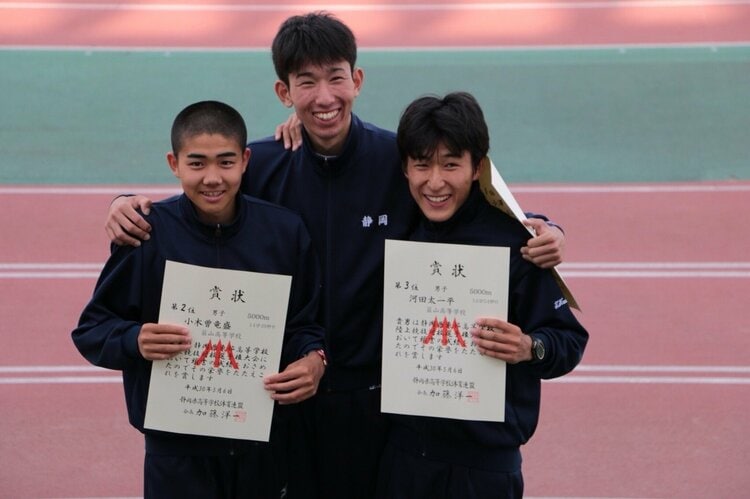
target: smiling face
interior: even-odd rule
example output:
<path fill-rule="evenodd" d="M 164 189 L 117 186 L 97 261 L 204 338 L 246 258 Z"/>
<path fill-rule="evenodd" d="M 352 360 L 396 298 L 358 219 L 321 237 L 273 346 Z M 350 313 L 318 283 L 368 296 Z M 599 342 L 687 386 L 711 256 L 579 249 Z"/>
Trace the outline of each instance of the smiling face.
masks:
<path fill-rule="evenodd" d="M 279 79 L 275 85 L 276 93 L 281 102 L 288 107 L 294 107 L 295 111 L 311 140 L 316 151 L 322 154 L 335 155 L 341 152 L 349 130 L 353 105 L 363 83 L 364 73 L 359 67 L 353 70 L 347 61 L 342 61 L 320 65 L 306 65 L 296 72 L 289 74 L 288 85 Z"/>
<path fill-rule="evenodd" d="M 182 145 L 176 156 L 173 152 L 167 153 L 167 161 L 174 175 L 179 178 L 184 192 L 194 205 L 201 221 L 207 224 L 227 224 L 235 218 L 235 199 L 240 187 L 242 176 L 246 168 L 250 155 L 250 149 L 241 147 L 237 138 L 229 137 L 219 134 L 202 133 L 197 135 L 182 137 Z"/>
<path fill-rule="evenodd" d="M 442 222 L 450 219 L 468 198 L 473 182 L 479 178 L 480 170 L 473 167 L 471 156 L 468 151 L 463 151 L 461 155 L 452 154 L 446 146 L 440 143 L 431 158 L 407 158 L 405 173 L 408 181 L 410 192 L 425 217 L 432 222 Z"/>

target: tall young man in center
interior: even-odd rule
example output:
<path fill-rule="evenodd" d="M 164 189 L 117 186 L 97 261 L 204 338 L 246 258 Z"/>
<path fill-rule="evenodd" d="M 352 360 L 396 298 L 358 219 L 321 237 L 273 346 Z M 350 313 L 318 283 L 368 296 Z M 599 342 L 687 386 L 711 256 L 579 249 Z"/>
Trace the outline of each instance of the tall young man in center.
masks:
<path fill-rule="evenodd" d="M 394 133 L 362 121 L 351 110 L 362 87 L 365 73 L 356 66 L 357 47 L 351 29 L 332 16 L 322 12 L 288 18 L 281 26 L 272 44 L 272 57 L 277 75 L 276 94 L 283 104 L 294 109 L 302 124 L 303 144 L 294 152 L 272 137 L 248 144 L 253 153 L 241 187 L 242 192 L 283 205 L 301 214 L 309 230 L 322 264 L 323 278 L 320 319 L 326 330 L 327 369 L 316 396 L 306 402 L 307 418 L 299 422 L 305 427 L 290 439 L 291 458 L 312 464 L 292 466 L 288 497 L 357 498 L 367 498 L 374 492 L 379 458 L 384 442 L 385 424 L 380 412 L 380 386 L 382 321 L 383 260 L 385 239 L 406 239 L 415 226 L 419 212 L 410 195 L 402 170 Z M 112 239 L 129 244 L 147 229 L 132 207 L 148 208 L 142 196 L 117 200 L 111 207 L 106 229 Z M 531 257 L 545 265 L 559 263 L 562 234 L 537 220 L 541 234 Z"/>
<path fill-rule="evenodd" d="M 301 438 L 313 452 L 315 467 L 310 470 L 320 498 L 366 497 L 374 491 L 378 461 L 385 433 L 384 419 L 380 414 L 380 386 L 384 239 L 404 239 L 415 225 L 418 214 L 400 168 L 394 134 L 361 121 L 351 110 L 362 86 L 364 74 L 356 65 L 356 42 L 350 30 L 340 22 L 323 14 L 289 18 L 281 27 L 272 44 L 273 63 L 279 79 L 274 88 L 283 105 L 294 109 L 303 126 L 303 145 L 294 153 L 272 138 L 250 143 L 253 156 L 241 189 L 300 212 L 311 233 L 320 256 L 324 284 L 321 303 L 321 320 L 326 330 L 326 350 L 330 362 L 317 396 L 308 405 L 308 430 Z"/>

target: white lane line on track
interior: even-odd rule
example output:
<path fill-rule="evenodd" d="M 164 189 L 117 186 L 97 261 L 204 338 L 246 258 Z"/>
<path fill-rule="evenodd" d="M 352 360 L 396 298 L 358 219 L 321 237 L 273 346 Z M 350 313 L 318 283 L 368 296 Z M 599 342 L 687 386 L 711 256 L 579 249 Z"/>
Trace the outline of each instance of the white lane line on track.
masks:
<path fill-rule="evenodd" d="M 725 270 L 750 269 L 750 262 L 571 262 L 562 264 L 558 267 L 561 271 L 572 270 L 669 270 Z M 100 271 L 103 263 L 89 262 L 0 262 L 0 270 L 16 271 L 69 270 L 76 270 L 80 271 L 91 270 Z"/>
<path fill-rule="evenodd" d="M 565 383 L 588 384 L 701 384 L 724 385 L 750 385 L 750 377 L 746 378 L 736 377 L 700 377 L 692 376 L 670 377 L 624 376 L 585 376 L 569 375 L 564 377 L 548 380 L 544 380 L 545 383 Z"/>
<path fill-rule="evenodd" d="M 397 46 L 369 46 L 358 48 L 359 52 L 473 52 L 480 51 L 493 52 L 554 51 L 616 51 L 622 56 L 634 50 L 698 48 L 717 52 L 735 47 L 745 48 L 749 45 L 747 41 L 731 41 L 707 40 L 699 42 L 678 42 L 646 43 L 636 42 L 585 44 L 568 44 L 552 45 L 548 44 L 510 45 L 485 45 Z M 0 51 L 38 51 L 83 52 L 88 56 L 101 52 L 117 52 L 162 53 L 164 57 L 170 57 L 172 53 L 194 52 L 207 53 L 268 52 L 268 48 L 264 46 L 234 46 L 230 47 L 202 46 L 176 46 L 154 45 L 145 46 L 127 45 L 19 45 L 0 45 Z"/>
<path fill-rule="evenodd" d="M 671 365 L 667 366 L 611 365 L 580 365 L 569 375 L 553 380 L 545 380 L 545 383 L 608 384 L 688 384 L 711 385 L 750 385 L 750 366 L 685 366 Z M 63 384 L 104 384 L 121 383 L 122 379 L 119 371 L 108 370 L 92 366 L 0 366 L 0 385 Z M 623 373 L 619 375 L 610 375 L 601 373 Z M 624 375 L 624 373 L 638 373 L 637 375 Z M 65 374 L 60 377 L 53 374 Z"/>
<path fill-rule="evenodd" d="M 574 10 L 646 8 L 682 8 L 724 6 L 742 6 L 750 4 L 750 0 L 627 0 L 618 2 L 604 1 L 535 2 L 410 3 L 386 3 L 382 4 L 338 3 L 320 4 L 316 8 L 320 10 L 355 12 L 424 11 L 518 11 L 541 10 Z M 251 4 L 209 4 L 127 3 L 43 2 L 0 2 L 0 9 L 29 10 L 53 10 L 121 11 L 212 12 L 280 12 L 309 10 L 310 6 L 305 4 L 285 3 Z"/>
<path fill-rule="evenodd" d="M 750 385 L 750 366 L 695 366 L 665 365 L 661 366 L 651 365 L 584 365 L 579 366 L 571 373 L 563 377 L 544 381 L 554 383 L 601 384 L 675 384 L 730 385 Z M 616 375 L 603 373 L 620 373 Z"/>
<path fill-rule="evenodd" d="M 678 365 L 666 365 L 662 366 L 656 365 L 595 365 L 583 364 L 576 367 L 575 372 L 637 372 L 660 373 L 709 373 L 750 374 L 750 366 L 700 366 Z"/>
<path fill-rule="evenodd" d="M 16 377 L 0 378 L 0 385 L 19 385 L 42 384 L 100 384 L 121 383 L 123 379 L 119 376 L 104 376 L 96 377 L 94 376 L 84 377 Z"/>
<path fill-rule="evenodd" d="M 38 195 L 110 195 L 114 196 L 126 193 L 134 193 L 146 195 L 173 195 L 181 192 L 179 188 L 172 187 L 144 186 L 131 186 L 122 185 L 118 186 L 12 186 L 0 187 L 0 195 L 29 195 L 33 196 Z"/>
<path fill-rule="evenodd" d="M 750 262 L 572 262 L 561 264 L 558 269 L 564 278 L 715 278 L 750 278 Z M 52 263 L 48 262 L 0 262 L 0 279 L 97 279 L 103 263 L 87 262 L 78 263 L 70 262 Z"/>
<path fill-rule="evenodd" d="M 571 278 L 603 278 L 610 279 L 633 278 L 647 279 L 656 278 L 740 278 L 742 279 L 750 278 L 750 271 L 643 271 L 608 271 L 604 270 L 596 271 L 561 271 L 562 277 L 566 279 Z"/>
<path fill-rule="evenodd" d="M 585 372 L 589 373 L 608 372 L 673 373 L 718 373 L 750 375 L 750 366 L 689 365 L 614 365 L 592 364 L 581 364 L 575 368 L 575 373 Z M 0 375 L 13 374 L 64 373 L 84 373 L 88 374 L 105 373 L 118 373 L 120 372 L 91 365 L 27 365 L 25 366 L 0 366 Z"/>
<path fill-rule="evenodd" d="M 603 194 L 622 193 L 626 194 L 709 193 L 740 192 L 750 192 L 750 180 L 737 183 L 704 183 L 700 182 L 687 184 L 667 183 L 643 184 L 570 184 L 548 185 L 517 184 L 510 186 L 512 193 L 545 194 Z M 125 193 L 135 193 L 147 195 L 174 195 L 180 192 L 179 188 L 168 186 L 145 186 L 123 185 L 91 186 L 19 186 L 0 186 L 0 195 L 117 195 Z"/>

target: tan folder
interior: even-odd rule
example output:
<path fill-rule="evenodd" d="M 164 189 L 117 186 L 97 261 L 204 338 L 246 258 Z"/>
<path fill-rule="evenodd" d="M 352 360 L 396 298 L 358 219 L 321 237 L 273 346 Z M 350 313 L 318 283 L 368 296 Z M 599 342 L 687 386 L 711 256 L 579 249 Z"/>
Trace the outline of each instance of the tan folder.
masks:
<path fill-rule="evenodd" d="M 510 216 L 521 222 L 527 218 L 502 177 L 489 157 L 485 157 L 482 166 L 482 170 L 479 181 L 483 194 L 490 204 L 501 210 Z M 562 291 L 565 298 L 570 306 L 580 311 L 581 310 L 572 293 L 557 269 L 553 267 L 552 271 L 556 280 Z M 533 235 L 535 235 L 533 229 L 523 226 Z"/>

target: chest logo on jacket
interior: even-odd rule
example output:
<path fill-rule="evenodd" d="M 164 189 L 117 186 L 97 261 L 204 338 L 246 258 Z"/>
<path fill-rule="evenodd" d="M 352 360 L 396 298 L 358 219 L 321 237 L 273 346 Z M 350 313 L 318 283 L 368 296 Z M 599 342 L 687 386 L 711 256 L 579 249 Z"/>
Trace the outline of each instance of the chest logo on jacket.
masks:
<path fill-rule="evenodd" d="M 361 223 L 363 228 L 369 228 L 373 226 L 388 226 L 388 214 L 382 214 L 374 218 L 369 215 L 364 215 L 361 219 Z"/>

